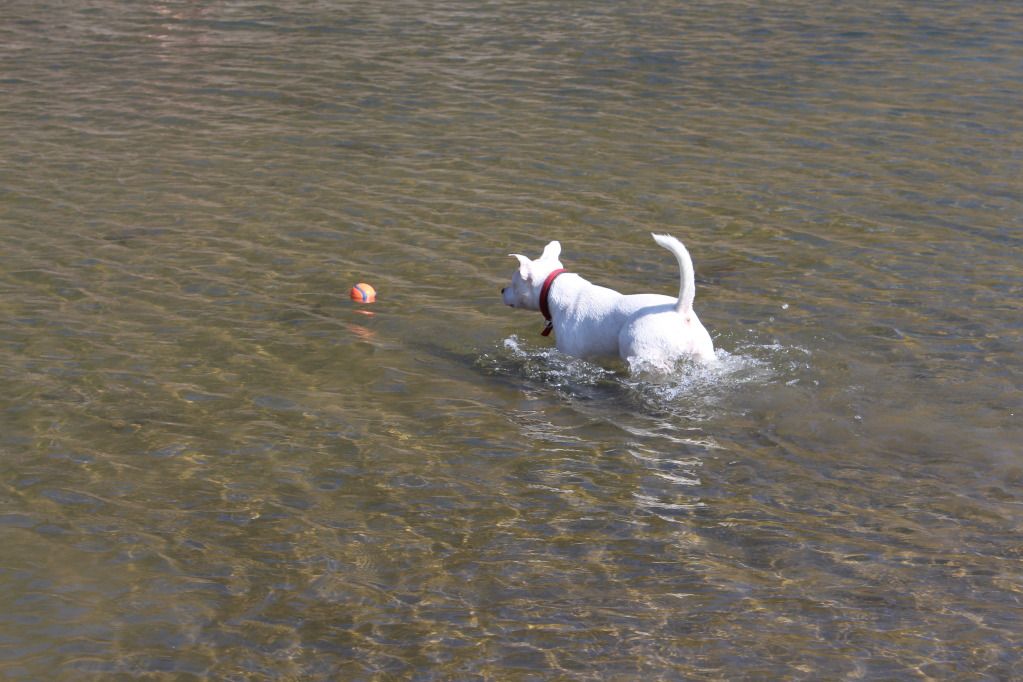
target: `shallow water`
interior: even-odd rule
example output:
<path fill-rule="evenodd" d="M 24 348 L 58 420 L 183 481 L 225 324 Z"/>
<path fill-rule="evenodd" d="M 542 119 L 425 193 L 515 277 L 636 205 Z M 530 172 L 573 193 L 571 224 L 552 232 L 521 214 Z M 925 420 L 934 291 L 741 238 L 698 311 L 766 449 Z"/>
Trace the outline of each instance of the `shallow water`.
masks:
<path fill-rule="evenodd" d="M 118 674 L 156 679 L 1008 679 L 1017 673 L 1023 648 L 1023 360 L 1023 126 L 1023 11 L 1014 3 L 639 3 L 306 3 L 280 8 L 257 2 L 7 2 L 0 20 L 0 378 L 0 678 L 107 679 Z M 500 305 L 515 251 L 537 256 L 549 239 L 561 239 L 566 267 L 622 291 L 677 291 L 676 263 L 648 235 L 666 230 L 685 241 L 697 263 L 697 310 L 717 343 L 719 364 L 655 378 L 561 356 L 540 335 L 541 317 Z M 356 280 L 374 283 L 380 300 L 360 308 L 345 293 Z"/>

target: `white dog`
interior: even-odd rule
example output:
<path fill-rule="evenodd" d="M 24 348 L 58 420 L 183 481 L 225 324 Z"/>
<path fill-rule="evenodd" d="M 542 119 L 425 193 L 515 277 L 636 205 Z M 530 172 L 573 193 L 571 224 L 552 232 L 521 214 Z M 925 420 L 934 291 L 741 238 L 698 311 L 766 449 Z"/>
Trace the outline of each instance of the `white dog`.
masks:
<path fill-rule="evenodd" d="M 518 254 L 509 254 L 519 260 L 519 269 L 513 274 L 511 286 L 502 289 L 503 302 L 512 307 L 540 311 L 548 322 L 542 333 L 545 337 L 553 329 L 558 350 L 577 357 L 617 356 L 633 365 L 669 370 L 679 359 L 690 357 L 709 363 L 715 359 L 712 339 L 692 308 L 695 292 L 694 271 L 690 255 L 682 243 L 672 236 L 653 234 L 653 240 L 676 256 L 680 269 L 680 286 L 678 298 L 656 294 L 623 295 L 611 289 L 592 284 L 577 274 L 565 272 L 559 259 L 561 247 L 558 241 L 549 242 L 539 259 L 533 260 Z"/>

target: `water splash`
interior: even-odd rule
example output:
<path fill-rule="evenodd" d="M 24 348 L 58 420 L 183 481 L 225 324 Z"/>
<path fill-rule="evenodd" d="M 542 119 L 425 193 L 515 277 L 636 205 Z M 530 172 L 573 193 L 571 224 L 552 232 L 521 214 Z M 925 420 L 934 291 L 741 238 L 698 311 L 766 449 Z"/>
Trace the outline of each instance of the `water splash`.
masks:
<path fill-rule="evenodd" d="M 765 343 L 754 341 L 741 343 L 732 352 L 718 347 L 715 362 L 706 364 L 683 359 L 670 368 L 651 367 L 635 361 L 627 363 L 615 360 L 602 364 L 565 355 L 550 347 L 532 347 L 513 335 L 503 341 L 501 350 L 494 356 L 483 355 L 477 363 L 497 374 L 516 375 L 581 397 L 594 398 L 602 391 L 608 392 L 605 397 L 619 399 L 627 397 L 647 408 L 657 410 L 677 408 L 686 405 L 692 407 L 716 405 L 727 396 L 747 387 L 780 383 L 790 384 L 813 380 L 809 373 L 811 352 L 804 348 L 784 345 L 775 341 Z"/>
<path fill-rule="evenodd" d="M 619 381 L 619 372 L 611 366 L 604 366 L 585 360 L 565 355 L 550 347 L 530 347 L 520 341 L 516 334 L 504 340 L 501 352 L 496 357 L 482 356 L 481 362 L 484 366 L 488 366 L 499 374 L 515 374 L 561 389 L 573 390 L 603 386 L 610 387 L 617 385 Z"/>

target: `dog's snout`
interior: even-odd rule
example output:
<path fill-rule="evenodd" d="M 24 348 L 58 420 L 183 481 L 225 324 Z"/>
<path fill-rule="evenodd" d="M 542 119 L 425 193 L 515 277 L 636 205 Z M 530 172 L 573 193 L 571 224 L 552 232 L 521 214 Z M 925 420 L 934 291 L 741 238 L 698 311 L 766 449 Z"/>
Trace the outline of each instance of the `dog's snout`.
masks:
<path fill-rule="evenodd" d="M 501 289 L 501 294 L 503 295 L 505 293 L 506 289 L 506 287 L 505 287 Z"/>

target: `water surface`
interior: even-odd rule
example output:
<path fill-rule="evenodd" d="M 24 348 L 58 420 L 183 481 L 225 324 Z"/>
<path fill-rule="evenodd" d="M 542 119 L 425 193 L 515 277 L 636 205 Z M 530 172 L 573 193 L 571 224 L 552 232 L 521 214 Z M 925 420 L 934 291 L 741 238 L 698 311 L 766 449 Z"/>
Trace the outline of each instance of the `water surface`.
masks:
<path fill-rule="evenodd" d="M 1023 12 L 1012 2 L 806 2 L 478 3 L 14 2 L 0 18 L 0 378 L 0 676 L 9 679 L 628 679 L 1010 679 L 1023 648 L 1023 393 L 1023 200 Z M 537 256 L 549 239 L 560 239 L 567 268 L 625 292 L 676 292 L 676 264 L 648 235 L 669 231 L 687 243 L 697 265 L 697 310 L 718 345 L 719 366 L 658 379 L 557 355 L 537 316 L 500 305 L 516 251 Z M 376 285 L 379 301 L 360 308 L 346 298 L 356 280 Z"/>

